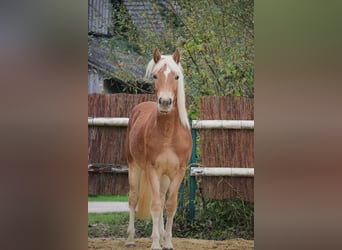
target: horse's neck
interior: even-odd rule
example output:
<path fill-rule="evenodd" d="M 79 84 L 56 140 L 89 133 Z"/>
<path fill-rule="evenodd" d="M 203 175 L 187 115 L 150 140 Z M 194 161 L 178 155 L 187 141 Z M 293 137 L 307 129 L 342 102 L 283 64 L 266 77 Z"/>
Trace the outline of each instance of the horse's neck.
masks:
<path fill-rule="evenodd" d="M 179 114 L 177 109 L 176 109 L 171 112 L 171 113 L 166 115 L 158 114 L 157 117 L 157 129 L 165 136 L 172 136 L 179 126 L 180 122 Z"/>

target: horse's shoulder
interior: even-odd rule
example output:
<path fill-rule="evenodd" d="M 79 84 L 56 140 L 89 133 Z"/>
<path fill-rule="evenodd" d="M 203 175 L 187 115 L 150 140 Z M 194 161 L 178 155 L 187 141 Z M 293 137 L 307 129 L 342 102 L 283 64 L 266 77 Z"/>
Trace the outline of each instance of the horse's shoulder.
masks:
<path fill-rule="evenodd" d="M 147 101 L 148 102 L 143 102 L 138 104 L 132 109 L 132 113 L 141 112 L 150 112 L 154 109 L 156 108 L 156 104 L 155 102 Z"/>
<path fill-rule="evenodd" d="M 132 124 L 136 124 L 136 122 L 140 122 L 138 123 L 143 124 L 153 112 L 157 107 L 155 102 L 143 102 L 141 103 L 140 103 L 133 108 L 131 113 L 130 116 L 130 123 Z"/>

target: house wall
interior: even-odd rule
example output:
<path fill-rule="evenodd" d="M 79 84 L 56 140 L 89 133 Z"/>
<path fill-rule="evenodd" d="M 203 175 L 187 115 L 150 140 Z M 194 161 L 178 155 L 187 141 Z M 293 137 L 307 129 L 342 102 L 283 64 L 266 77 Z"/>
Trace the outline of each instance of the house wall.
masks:
<path fill-rule="evenodd" d="M 90 66 L 88 68 L 88 92 L 89 94 L 94 93 L 103 93 L 103 86 L 104 80 L 102 72 Z"/>

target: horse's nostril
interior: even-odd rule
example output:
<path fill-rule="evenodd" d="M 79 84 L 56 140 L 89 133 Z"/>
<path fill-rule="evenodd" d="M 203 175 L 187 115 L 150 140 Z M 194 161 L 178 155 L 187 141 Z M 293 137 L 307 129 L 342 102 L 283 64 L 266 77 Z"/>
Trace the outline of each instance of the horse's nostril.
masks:
<path fill-rule="evenodd" d="M 167 107 L 171 105 L 172 103 L 172 98 L 168 98 L 162 99 L 164 98 L 159 98 L 158 101 L 159 105 L 164 106 L 162 107 Z"/>

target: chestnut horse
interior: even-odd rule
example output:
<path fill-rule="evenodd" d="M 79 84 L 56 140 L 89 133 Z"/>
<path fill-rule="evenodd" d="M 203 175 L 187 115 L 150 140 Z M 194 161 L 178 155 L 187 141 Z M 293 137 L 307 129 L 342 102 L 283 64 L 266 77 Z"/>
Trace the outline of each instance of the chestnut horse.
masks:
<path fill-rule="evenodd" d="M 143 102 L 134 107 L 129 119 L 127 141 L 127 157 L 129 169 L 129 205 L 130 213 L 129 217 L 127 247 L 135 246 L 134 239 L 135 230 L 134 225 L 135 210 L 138 203 L 137 217 L 146 218 L 151 215 L 153 224 L 152 235 L 152 249 L 165 249 L 173 249 L 172 241 L 172 230 L 173 220 L 177 207 L 178 190 L 184 177 L 186 168 L 191 154 L 192 142 L 186 108 L 182 67 L 180 63 L 180 54 L 178 48 L 172 55 L 161 55 L 158 49 L 154 49 L 153 58 L 148 64 L 145 77 L 152 77 L 154 81 L 156 98 L 156 102 Z M 168 198 L 166 204 L 167 217 L 165 231 L 164 227 L 163 210 L 167 192 Z"/>

